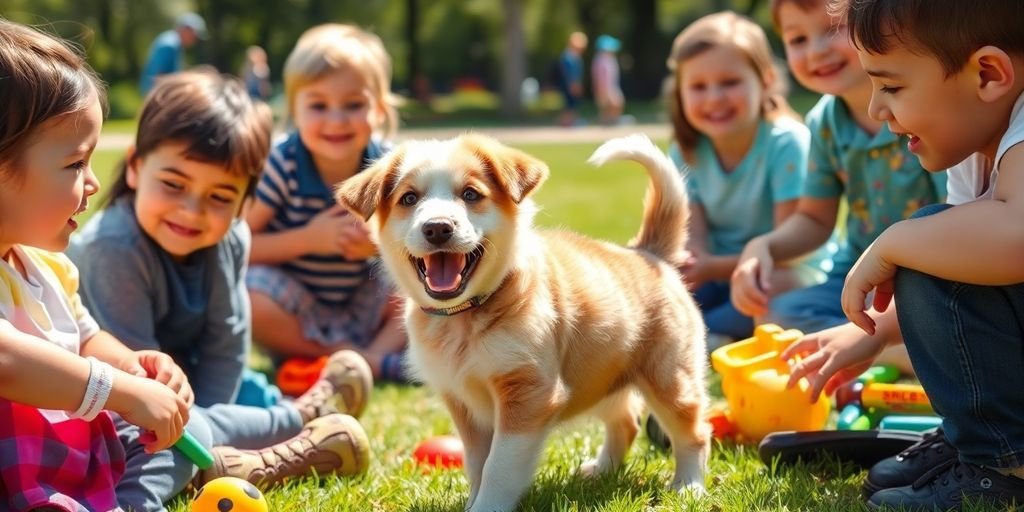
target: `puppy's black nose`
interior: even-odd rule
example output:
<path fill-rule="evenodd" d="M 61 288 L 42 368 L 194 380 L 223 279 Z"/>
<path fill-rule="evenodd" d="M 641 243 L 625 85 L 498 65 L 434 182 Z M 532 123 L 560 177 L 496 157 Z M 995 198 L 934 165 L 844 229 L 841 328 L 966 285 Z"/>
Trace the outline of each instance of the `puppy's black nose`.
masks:
<path fill-rule="evenodd" d="M 454 226 L 451 221 L 443 219 L 433 220 L 427 222 L 422 226 L 421 230 L 427 241 L 434 245 L 441 245 L 448 241 L 452 236 L 454 231 Z"/>

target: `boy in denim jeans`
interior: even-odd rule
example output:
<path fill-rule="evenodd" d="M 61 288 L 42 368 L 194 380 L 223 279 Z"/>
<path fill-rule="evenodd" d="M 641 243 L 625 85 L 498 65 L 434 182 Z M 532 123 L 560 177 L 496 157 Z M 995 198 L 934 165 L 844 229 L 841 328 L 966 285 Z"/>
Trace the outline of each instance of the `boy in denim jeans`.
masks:
<path fill-rule="evenodd" d="M 892 131 L 909 137 L 908 148 L 930 172 L 949 170 L 949 204 L 928 207 L 887 229 L 861 256 L 847 277 L 842 297 L 844 314 L 870 336 L 855 343 L 800 341 L 782 356 L 807 355 L 793 367 L 791 383 L 805 376 L 812 382 L 811 393 L 832 389 L 864 368 L 887 344 L 902 338 L 918 376 L 937 413 L 944 417 L 943 429 L 903 458 L 884 461 L 870 471 L 868 483 L 881 487 L 868 501 L 873 508 L 902 506 L 905 511 L 957 508 L 963 501 L 1024 504 L 1024 289 L 1024 46 L 1024 1 L 992 0 L 976 5 L 958 0 L 838 0 L 834 7 L 848 22 L 850 34 L 874 87 L 869 110 L 873 118 L 887 122 Z M 865 299 L 872 291 L 874 310 L 865 312 Z M 894 296 L 897 310 L 887 307 Z"/>

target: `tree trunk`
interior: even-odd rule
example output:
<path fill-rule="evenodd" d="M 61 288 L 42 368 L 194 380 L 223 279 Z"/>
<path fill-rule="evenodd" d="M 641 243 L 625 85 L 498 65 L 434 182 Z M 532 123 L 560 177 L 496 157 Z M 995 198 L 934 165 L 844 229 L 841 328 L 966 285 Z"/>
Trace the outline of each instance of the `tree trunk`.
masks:
<path fill-rule="evenodd" d="M 523 112 L 523 107 L 520 96 L 521 86 L 525 78 L 526 62 L 525 34 L 523 26 L 521 0 L 503 0 L 505 44 L 501 92 L 501 113 L 507 119 L 521 116 Z"/>

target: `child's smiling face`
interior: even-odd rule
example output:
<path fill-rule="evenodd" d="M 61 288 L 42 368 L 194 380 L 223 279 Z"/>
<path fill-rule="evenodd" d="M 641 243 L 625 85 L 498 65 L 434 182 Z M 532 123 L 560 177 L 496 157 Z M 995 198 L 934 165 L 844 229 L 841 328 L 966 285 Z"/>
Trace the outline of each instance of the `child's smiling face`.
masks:
<path fill-rule="evenodd" d="M 381 120 L 378 108 L 363 78 L 353 68 L 347 67 L 332 72 L 301 87 L 296 93 L 294 103 L 294 121 L 302 141 L 311 154 L 318 167 L 331 166 L 354 162 L 358 164 L 375 128 Z"/>
<path fill-rule="evenodd" d="M 78 226 L 73 217 L 86 209 L 89 197 L 99 191 L 99 183 L 90 165 L 90 159 L 99 137 L 103 119 L 101 103 L 95 95 L 88 107 L 80 111 L 53 118 L 40 125 L 31 139 L 30 144 L 15 162 L 3 164 L 13 166 L 11 174 L 0 186 L 0 256 L 5 255 L 15 243 L 54 251 L 63 251 L 67 247 L 71 234 Z"/>
<path fill-rule="evenodd" d="M 872 94 L 869 110 L 871 117 L 888 123 L 891 132 L 909 136 L 908 149 L 917 156 L 923 167 L 931 171 L 940 171 L 956 165 L 977 151 L 987 152 L 992 158 L 1006 124 L 1000 128 L 1000 116 L 993 103 L 982 101 L 977 86 L 979 78 L 970 72 L 975 67 L 969 62 L 961 71 L 948 76 L 936 57 L 921 52 L 913 53 L 905 49 L 894 47 L 883 55 L 860 51 L 860 61 L 871 78 Z"/>
<path fill-rule="evenodd" d="M 779 6 L 778 17 L 788 65 L 794 76 L 802 85 L 818 93 L 841 96 L 859 86 L 868 83 L 859 63 L 856 50 L 850 43 L 846 26 L 835 24 L 834 19 L 828 14 L 824 1 L 818 9 L 807 11 L 793 2 L 784 2 Z"/>

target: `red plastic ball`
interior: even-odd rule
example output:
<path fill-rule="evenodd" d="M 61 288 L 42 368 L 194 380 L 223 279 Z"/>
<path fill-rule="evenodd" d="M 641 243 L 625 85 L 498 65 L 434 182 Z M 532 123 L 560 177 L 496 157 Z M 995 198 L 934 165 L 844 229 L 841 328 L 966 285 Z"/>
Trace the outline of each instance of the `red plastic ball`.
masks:
<path fill-rule="evenodd" d="M 415 449 L 413 453 L 413 459 L 420 465 L 444 468 L 461 468 L 463 464 L 464 448 L 462 441 L 458 437 L 445 435 L 432 437 L 421 442 Z"/>

